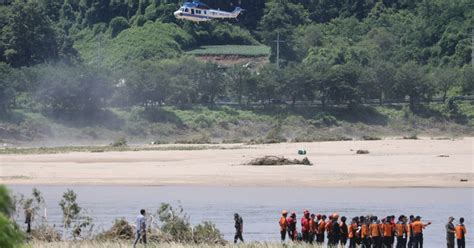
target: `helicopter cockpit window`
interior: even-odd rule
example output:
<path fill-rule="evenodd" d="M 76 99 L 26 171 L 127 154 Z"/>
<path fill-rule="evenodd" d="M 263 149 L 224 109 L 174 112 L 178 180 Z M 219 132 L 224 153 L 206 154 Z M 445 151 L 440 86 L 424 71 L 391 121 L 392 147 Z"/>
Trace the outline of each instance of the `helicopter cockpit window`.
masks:
<path fill-rule="evenodd" d="M 185 8 L 184 11 L 185 12 L 187 13 L 189 11 L 188 8 Z"/>

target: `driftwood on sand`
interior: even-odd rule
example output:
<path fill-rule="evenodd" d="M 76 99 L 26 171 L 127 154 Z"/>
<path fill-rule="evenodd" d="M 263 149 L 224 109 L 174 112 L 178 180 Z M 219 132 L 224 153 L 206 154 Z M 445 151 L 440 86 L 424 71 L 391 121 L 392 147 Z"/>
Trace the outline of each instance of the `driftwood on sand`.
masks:
<path fill-rule="evenodd" d="M 272 156 L 263 156 L 265 157 L 256 158 L 245 164 L 247 165 L 260 166 L 268 166 L 289 165 L 308 165 L 308 166 L 312 165 L 312 164 L 307 157 L 304 158 L 300 160 L 298 159 L 288 159 L 284 157 Z"/>

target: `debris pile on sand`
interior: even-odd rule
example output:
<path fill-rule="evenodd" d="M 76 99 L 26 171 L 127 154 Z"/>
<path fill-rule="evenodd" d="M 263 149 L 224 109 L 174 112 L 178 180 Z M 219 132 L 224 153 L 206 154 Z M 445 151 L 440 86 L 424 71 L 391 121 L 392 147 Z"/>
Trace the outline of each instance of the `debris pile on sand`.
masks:
<path fill-rule="evenodd" d="M 371 153 L 367 150 L 357 150 L 356 154 L 368 154 Z"/>
<path fill-rule="evenodd" d="M 102 233 L 100 233 L 97 237 L 97 239 L 110 240 L 129 240 L 134 238 L 134 228 L 124 219 L 116 219 L 114 225 L 108 230 Z"/>
<path fill-rule="evenodd" d="M 308 166 L 312 165 L 312 164 L 307 157 L 303 158 L 302 160 L 296 159 L 288 159 L 284 157 L 272 156 L 265 156 L 263 157 L 254 159 L 247 163 L 247 165 L 262 166 L 267 166 L 288 165 L 308 165 Z"/>

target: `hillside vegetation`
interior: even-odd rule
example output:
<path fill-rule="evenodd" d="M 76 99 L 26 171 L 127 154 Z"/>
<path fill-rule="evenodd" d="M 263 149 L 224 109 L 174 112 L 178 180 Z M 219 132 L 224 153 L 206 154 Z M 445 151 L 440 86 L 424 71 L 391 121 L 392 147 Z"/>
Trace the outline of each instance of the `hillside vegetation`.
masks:
<path fill-rule="evenodd" d="M 409 133 L 436 135 L 473 135 L 473 103 L 463 99 L 472 95 L 474 88 L 474 68 L 471 64 L 471 29 L 474 25 L 474 7 L 470 1 L 419 0 L 415 1 L 389 0 L 369 1 L 265 0 L 204 0 L 212 7 L 230 10 L 239 5 L 246 10 L 238 20 L 218 21 L 203 23 L 176 20 L 172 14 L 182 2 L 153 0 L 128 1 L 102 0 L 82 1 L 18 0 L 9 5 L 0 5 L 0 139 L 18 144 L 36 142 L 40 144 L 108 142 L 121 136 L 138 143 L 143 141 L 204 143 L 209 142 L 261 142 L 340 139 L 347 137 L 402 135 Z M 270 54 L 270 64 L 255 68 L 244 63 L 228 67 L 195 59 L 194 55 L 218 55 L 249 56 Z M 279 69 L 276 65 L 276 39 L 281 35 Z"/>

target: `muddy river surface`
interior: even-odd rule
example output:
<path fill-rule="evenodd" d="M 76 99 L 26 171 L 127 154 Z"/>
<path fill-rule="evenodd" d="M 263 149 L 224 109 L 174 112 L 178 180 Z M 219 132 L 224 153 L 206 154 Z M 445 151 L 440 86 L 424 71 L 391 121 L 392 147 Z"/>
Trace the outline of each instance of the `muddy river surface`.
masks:
<path fill-rule="evenodd" d="M 233 213 L 238 212 L 244 218 L 244 238 L 248 241 L 278 241 L 279 237 L 278 220 L 282 209 L 297 211 L 298 222 L 304 209 L 327 215 L 335 211 L 348 217 L 372 214 L 379 216 L 396 215 L 420 215 L 425 222 L 432 221 L 434 223 L 425 230 L 425 247 L 445 247 L 445 226 L 448 216 L 454 216 L 457 222 L 459 217 L 465 217 L 468 233 L 466 242 L 468 247 L 474 246 L 474 189 L 470 188 L 313 188 L 239 187 L 167 186 L 160 187 L 128 186 L 38 186 L 46 201 L 49 222 L 58 225 L 62 216 L 58 204 L 65 189 L 73 189 L 78 195 L 78 202 L 93 218 L 97 231 L 111 227 L 114 219 L 124 217 L 132 223 L 142 207 L 154 213 L 162 202 L 182 206 L 193 224 L 211 220 L 223 233 L 226 239 L 231 240 L 233 236 Z M 32 186 L 20 186 L 10 185 L 12 192 L 31 195 Z"/>

